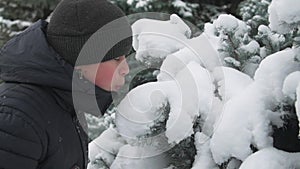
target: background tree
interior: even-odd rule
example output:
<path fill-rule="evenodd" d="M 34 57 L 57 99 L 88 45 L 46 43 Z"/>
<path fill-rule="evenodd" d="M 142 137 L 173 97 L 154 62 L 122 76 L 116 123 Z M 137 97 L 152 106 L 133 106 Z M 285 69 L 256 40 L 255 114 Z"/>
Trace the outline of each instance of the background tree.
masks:
<path fill-rule="evenodd" d="M 109 0 L 119 6 L 126 14 L 130 14 L 140 12 L 153 12 L 176 13 L 183 18 L 184 18 L 200 28 L 202 31 L 205 22 L 209 22 L 216 18 L 220 13 L 231 13 L 236 16 L 237 12 L 237 7 L 241 0 L 180 0 L 165 0 L 161 1 L 157 0 Z M 9 39 L 18 32 L 23 30 L 31 24 L 39 19 L 47 19 L 56 6 L 60 0 L 0 0 L 0 47 Z"/>
<path fill-rule="evenodd" d="M 2 46 L 7 40 L 18 32 L 25 29 L 27 27 L 32 23 L 38 20 L 39 19 L 47 19 L 55 7 L 59 0 L 25 0 L 27 1 L 21 0 L 0 0 L 0 46 Z"/>

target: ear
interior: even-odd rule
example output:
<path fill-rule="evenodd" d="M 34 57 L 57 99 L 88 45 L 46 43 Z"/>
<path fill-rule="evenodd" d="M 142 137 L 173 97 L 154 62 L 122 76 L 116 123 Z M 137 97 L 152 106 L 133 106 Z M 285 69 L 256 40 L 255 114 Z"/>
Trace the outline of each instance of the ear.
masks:
<path fill-rule="evenodd" d="M 77 70 L 81 70 L 85 69 L 86 66 L 84 65 L 78 65 L 80 66 L 75 66 L 74 69 Z"/>

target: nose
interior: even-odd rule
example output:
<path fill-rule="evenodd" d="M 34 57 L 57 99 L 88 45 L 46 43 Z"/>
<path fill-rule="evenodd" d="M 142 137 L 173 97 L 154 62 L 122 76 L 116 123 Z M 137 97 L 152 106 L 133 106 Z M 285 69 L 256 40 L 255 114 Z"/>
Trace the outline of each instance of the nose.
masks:
<path fill-rule="evenodd" d="M 123 58 L 125 59 L 121 62 L 120 67 L 120 73 L 122 76 L 126 76 L 129 72 L 129 68 L 126 58 Z"/>

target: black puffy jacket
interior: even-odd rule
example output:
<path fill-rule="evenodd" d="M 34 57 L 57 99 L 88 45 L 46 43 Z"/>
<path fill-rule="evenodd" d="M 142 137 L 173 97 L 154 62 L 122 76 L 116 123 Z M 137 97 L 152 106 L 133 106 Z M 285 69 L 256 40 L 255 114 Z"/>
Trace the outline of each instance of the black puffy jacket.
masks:
<path fill-rule="evenodd" d="M 101 113 L 108 107 L 112 100 L 111 94 L 76 76 L 72 79 L 74 67 L 67 63 L 48 45 L 45 34 L 47 22 L 40 20 L 12 39 L 1 49 L 0 60 L 0 78 L 5 82 L 0 85 L 0 168 L 9 169 L 72 169 L 86 168 L 87 162 L 87 151 L 88 137 L 78 119 L 78 112 L 87 112 L 96 114 L 100 107 Z M 80 98 L 75 111 L 72 96 L 72 81 L 73 79 L 73 87 L 77 86 L 76 92 L 73 90 L 73 94 Z M 94 98 L 91 91 L 96 91 L 97 108 L 89 106 L 90 99 Z"/>

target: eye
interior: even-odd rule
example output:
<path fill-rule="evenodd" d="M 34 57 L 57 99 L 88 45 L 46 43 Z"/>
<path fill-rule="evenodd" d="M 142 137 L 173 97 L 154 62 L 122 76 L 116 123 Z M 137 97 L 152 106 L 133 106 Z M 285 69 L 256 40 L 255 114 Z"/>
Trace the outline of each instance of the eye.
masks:
<path fill-rule="evenodd" d="M 118 61 L 122 58 L 119 57 L 115 57 L 117 58 L 114 58 L 114 60 Z"/>

